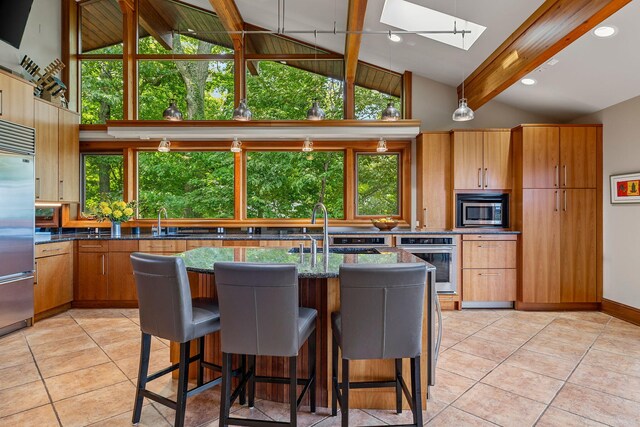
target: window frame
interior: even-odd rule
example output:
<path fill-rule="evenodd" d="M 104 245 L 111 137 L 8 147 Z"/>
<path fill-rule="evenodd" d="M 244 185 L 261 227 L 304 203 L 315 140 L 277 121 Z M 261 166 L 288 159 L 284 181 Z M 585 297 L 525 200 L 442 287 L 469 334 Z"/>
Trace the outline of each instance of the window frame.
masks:
<path fill-rule="evenodd" d="M 355 216 L 357 218 L 365 218 L 369 219 L 390 217 L 395 218 L 401 218 L 402 214 L 402 153 L 399 151 L 388 151 L 383 153 L 373 152 L 366 152 L 360 151 L 355 153 L 355 162 L 354 160 L 355 168 L 354 176 L 355 194 L 354 204 Z M 358 169 L 358 160 L 360 156 L 382 156 L 384 155 L 392 155 L 396 156 L 396 161 L 398 173 L 397 176 L 397 200 L 396 213 L 391 215 L 384 214 L 376 215 L 370 215 L 359 214 L 359 207 L 358 186 L 359 180 Z"/>
<path fill-rule="evenodd" d="M 123 199 L 126 199 L 126 183 L 125 183 L 127 174 L 125 157 L 122 152 L 112 151 L 89 151 L 87 152 L 80 152 L 80 202 L 78 208 L 82 213 L 84 207 L 86 210 L 86 166 L 85 157 L 89 155 L 96 156 L 101 155 L 118 156 L 122 156 L 123 166 Z"/>

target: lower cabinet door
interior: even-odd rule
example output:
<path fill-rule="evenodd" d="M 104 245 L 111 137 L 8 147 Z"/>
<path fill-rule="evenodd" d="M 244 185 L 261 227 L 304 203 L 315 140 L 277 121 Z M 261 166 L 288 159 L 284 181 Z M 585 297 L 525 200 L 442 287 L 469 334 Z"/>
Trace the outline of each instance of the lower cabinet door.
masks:
<path fill-rule="evenodd" d="M 78 252 L 78 261 L 77 272 L 78 270 L 77 285 L 75 299 L 82 301 L 106 300 L 108 297 L 108 272 L 109 254 L 106 252 Z"/>
<path fill-rule="evenodd" d="M 73 300 L 73 266 L 71 253 L 60 255 L 40 258 L 36 259 L 36 276 L 34 284 L 34 310 L 35 314 L 41 313 L 48 310 L 68 303 Z"/>
<path fill-rule="evenodd" d="M 130 257 L 131 252 L 111 252 L 109 255 L 109 279 L 108 300 L 130 301 L 137 300 L 137 294 L 134 274 Z"/>
<path fill-rule="evenodd" d="M 463 269 L 463 301 L 516 301 L 517 279 L 516 269 Z"/>

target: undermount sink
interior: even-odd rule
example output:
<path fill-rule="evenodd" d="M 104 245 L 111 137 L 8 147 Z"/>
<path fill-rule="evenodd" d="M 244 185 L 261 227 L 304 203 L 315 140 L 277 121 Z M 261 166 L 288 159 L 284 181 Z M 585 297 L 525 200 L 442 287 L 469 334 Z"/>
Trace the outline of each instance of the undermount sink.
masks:
<path fill-rule="evenodd" d="M 331 247 L 329 250 L 330 253 L 343 254 L 380 254 L 379 250 L 372 248 L 364 248 L 342 247 Z M 292 248 L 287 252 L 294 254 L 300 252 L 300 248 Z M 310 248 L 303 248 L 303 253 L 310 253 Z M 323 253 L 323 248 L 317 248 L 318 253 Z"/>

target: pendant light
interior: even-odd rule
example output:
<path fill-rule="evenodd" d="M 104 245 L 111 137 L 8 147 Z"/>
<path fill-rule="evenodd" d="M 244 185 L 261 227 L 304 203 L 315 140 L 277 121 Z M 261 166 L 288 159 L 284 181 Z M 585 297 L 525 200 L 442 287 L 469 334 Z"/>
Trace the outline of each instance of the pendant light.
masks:
<path fill-rule="evenodd" d="M 175 99 L 171 99 L 169 105 L 163 112 L 163 117 L 165 120 L 172 121 L 179 121 L 183 120 L 183 116 L 182 114 L 177 107 Z"/>
<path fill-rule="evenodd" d="M 314 150 L 313 146 L 313 142 L 311 141 L 309 137 L 307 137 L 303 143 L 302 152 L 311 152 Z"/>
<path fill-rule="evenodd" d="M 246 99 L 241 99 L 238 107 L 234 109 L 233 114 L 233 120 L 242 121 L 250 121 L 252 118 L 252 113 L 249 109 L 246 103 Z"/>
<path fill-rule="evenodd" d="M 235 153 L 239 152 L 243 152 L 242 151 L 241 145 L 242 145 L 241 141 L 238 140 L 238 138 L 234 138 L 232 143 L 231 146 L 230 151 Z"/>
<path fill-rule="evenodd" d="M 395 107 L 392 102 L 389 102 L 387 106 L 382 112 L 381 116 L 381 120 L 386 121 L 398 121 L 401 115 L 399 110 L 395 108 Z"/>
<path fill-rule="evenodd" d="M 379 153 L 383 153 L 387 151 L 388 150 L 387 146 L 386 141 L 385 139 L 381 137 L 378 142 L 376 150 Z"/>
<path fill-rule="evenodd" d="M 325 118 L 325 113 L 319 105 L 319 104 L 316 99 L 314 99 L 312 105 L 312 106 L 307 112 L 307 120 L 317 121 L 326 119 Z"/>
<path fill-rule="evenodd" d="M 467 103 L 467 99 L 465 97 L 464 87 L 465 81 L 463 74 L 462 89 L 462 96 L 459 100 L 458 108 L 453 112 L 452 119 L 459 122 L 464 121 L 469 121 L 474 119 L 474 111 L 468 107 Z M 464 51 L 464 37 L 465 33 L 463 31 L 462 36 L 462 48 Z M 455 20 L 454 22 L 454 30 L 456 29 Z"/>
<path fill-rule="evenodd" d="M 167 138 L 163 138 L 160 142 L 158 148 L 156 149 L 160 152 L 165 153 L 170 152 L 170 145 L 171 145 L 170 141 L 167 140 Z"/>

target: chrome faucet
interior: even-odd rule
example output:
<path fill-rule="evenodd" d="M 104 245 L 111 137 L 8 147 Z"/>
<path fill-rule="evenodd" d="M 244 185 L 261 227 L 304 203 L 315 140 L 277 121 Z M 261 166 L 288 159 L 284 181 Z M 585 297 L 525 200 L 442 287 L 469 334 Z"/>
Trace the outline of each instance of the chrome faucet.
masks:
<path fill-rule="evenodd" d="M 161 236 L 162 234 L 161 218 L 161 214 L 164 212 L 165 221 L 166 219 L 167 221 L 168 217 L 167 211 L 165 207 L 161 207 L 158 212 L 157 232 L 157 236 Z"/>
<path fill-rule="evenodd" d="M 310 253 L 312 266 L 315 266 L 317 251 L 317 241 L 314 237 L 309 234 L 305 234 L 305 238 L 306 236 L 310 241 Z M 301 249 L 302 253 L 303 249 Z"/>
<path fill-rule="evenodd" d="M 319 202 L 315 204 L 312 213 L 311 220 L 311 224 L 316 224 L 316 212 L 319 207 L 323 212 L 323 249 L 325 264 L 326 266 L 328 261 L 329 255 L 329 249 L 328 226 L 328 213 L 326 207 L 323 203 Z"/>

